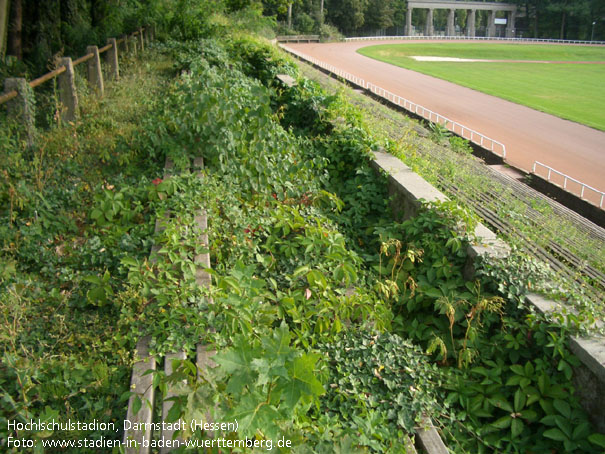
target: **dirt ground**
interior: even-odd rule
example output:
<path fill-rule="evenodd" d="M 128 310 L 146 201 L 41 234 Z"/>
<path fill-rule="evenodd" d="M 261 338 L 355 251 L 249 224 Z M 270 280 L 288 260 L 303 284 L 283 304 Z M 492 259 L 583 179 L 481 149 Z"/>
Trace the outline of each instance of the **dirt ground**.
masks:
<path fill-rule="evenodd" d="M 390 40 L 386 41 L 375 40 L 362 42 L 287 44 L 288 47 L 325 62 L 423 106 L 505 144 L 507 151 L 507 163 L 525 171 L 531 171 L 534 161 L 539 161 L 605 193 L 605 132 L 547 114 L 489 95 L 439 79 L 368 58 L 357 53 L 357 49 L 371 45 L 386 43 L 394 44 L 407 41 Z M 598 204 L 600 198 L 586 190 L 585 197 Z M 576 184 L 570 182 L 567 188 L 572 192 L 579 192 Z"/>

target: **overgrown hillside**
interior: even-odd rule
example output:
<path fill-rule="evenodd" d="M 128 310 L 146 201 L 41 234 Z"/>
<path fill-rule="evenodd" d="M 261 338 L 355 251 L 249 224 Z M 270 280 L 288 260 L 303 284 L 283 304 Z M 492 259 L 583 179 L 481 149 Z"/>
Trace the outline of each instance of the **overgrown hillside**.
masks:
<path fill-rule="evenodd" d="M 240 32 L 252 15 L 213 16 L 204 25 L 205 39 L 160 43 L 127 70 L 125 79 L 111 87 L 103 101 L 85 100 L 86 112 L 78 123 L 51 129 L 30 149 L 22 143 L 17 129 L 3 127 L 0 139 L 8 151 L 0 156 L 4 177 L 0 198 L 2 365 L 0 369 L 2 447 L 11 452 L 22 452 L 7 437 L 41 440 L 121 439 L 128 398 L 140 390 L 128 390 L 135 343 L 143 336 L 150 336 L 151 353 L 160 358 L 173 351 L 194 352 L 198 343 L 214 351 L 217 367 L 200 371 L 192 361 L 176 361 L 173 377 L 155 371 L 153 383 L 160 390 L 179 384 L 169 416 L 171 422 L 210 416 L 214 422 L 238 422 L 238 429 L 214 433 L 215 438 L 256 441 L 258 448 L 230 452 L 267 452 L 318 453 L 404 453 L 425 418 L 432 418 L 452 452 L 594 452 L 605 447 L 604 436 L 595 433 L 574 395 L 572 366 L 578 362 L 567 349 L 567 330 L 526 311 L 521 284 L 515 292 L 499 284 L 511 275 L 498 263 L 485 263 L 471 282 L 462 277 L 475 219 L 453 203 L 426 205 L 417 216 L 401 223 L 390 213 L 386 178 L 370 169 L 371 152 L 382 146 L 366 128 L 359 112 L 340 95 L 332 95 L 300 76 L 294 63 L 267 41 Z M 8 421 L 26 422 L 31 419 L 115 423 L 119 430 L 9 430 Z M 196 255 L 210 252 L 210 288 L 196 284 Z M 208 214 L 208 248 L 200 244 L 196 216 L 203 209 Z M 203 441 L 209 437 L 204 431 L 181 430 L 183 439 Z M 48 448 L 46 452 L 104 452 L 94 448 Z M 279 73 L 298 78 L 291 88 L 275 79 Z M 190 169 L 193 159 L 203 157 L 202 178 Z M 175 164 L 170 179 L 162 176 L 166 159 Z M 401 153 L 397 144 L 387 143 L 388 152 Z M 289 440 L 292 447 L 278 447 L 279 439 Z"/>

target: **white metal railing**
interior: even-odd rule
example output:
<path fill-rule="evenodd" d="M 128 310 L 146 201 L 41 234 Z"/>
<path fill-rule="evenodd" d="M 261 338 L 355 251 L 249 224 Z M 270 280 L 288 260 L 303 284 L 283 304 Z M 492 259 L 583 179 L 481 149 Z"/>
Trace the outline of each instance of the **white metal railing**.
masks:
<path fill-rule="evenodd" d="M 572 44 L 584 44 L 605 45 L 605 41 L 591 41 L 569 40 L 546 39 L 532 38 L 515 38 L 493 37 L 480 37 L 458 36 L 412 36 L 381 36 L 355 37 L 345 38 L 345 41 L 383 40 L 479 40 L 490 40 L 512 41 L 545 43 Z"/>
<path fill-rule="evenodd" d="M 504 144 L 488 137 L 470 128 L 422 106 L 393 93 L 367 81 L 319 60 L 289 48 L 285 48 L 285 50 L 295 55 L 348 81 L 381 97 L 394 104 L 431 122 L 440 124 L 452 132 L 490 151 L 506 160 L 506 148 Z"/>
<path fill-rule="evenodd" d="M 605 193 L 596 189 L 554 169 L 551 167 L 537 161 L 535 161 L 533 165 L 532 173 L 541 176 L 536 171 L 537 167 L 541 167 L 547 170 L 546 180 L 550 182 L 553 173 L 562 177 L 563 177 L 563 188 L 569 192 L 571 192 L 567 187 L 568 181 L 572 181 L 581 187 L 580 194 L 579 193 L 580 199 L 589 200 L 585 198 L 585 191 L 587 190 L 595 194 L 600 197 L 599 207 L 603 209 L 603 204 L 605 200 Z"/>

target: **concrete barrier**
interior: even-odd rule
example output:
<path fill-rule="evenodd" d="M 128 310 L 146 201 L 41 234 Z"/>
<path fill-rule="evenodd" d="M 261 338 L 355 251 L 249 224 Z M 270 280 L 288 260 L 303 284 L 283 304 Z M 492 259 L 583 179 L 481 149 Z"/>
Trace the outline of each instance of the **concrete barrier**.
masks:
<path fill-rule="evenodd" d="M 391 201 L 391 208 L 396 217 L 404 220 L 415 216 L 422 205 L 422 201 L 433 202 L 450 200 L 420 176 L 415 173 L 398 158 L 382 151 L 374 152 L 375 159 L 370 163 L 374 170 L 388 173 L 388 190 Z M 474 274 L 474 263 L 479 256 L 506 257 L 510 252 L 510 247 L 503 241 L 497 238 L 496 234 L 479 222 L 474 231 L 475 243 L 469 245 L 467 249 L 468 259 L 464 272 L 465 279 L 471 279 Z"/>

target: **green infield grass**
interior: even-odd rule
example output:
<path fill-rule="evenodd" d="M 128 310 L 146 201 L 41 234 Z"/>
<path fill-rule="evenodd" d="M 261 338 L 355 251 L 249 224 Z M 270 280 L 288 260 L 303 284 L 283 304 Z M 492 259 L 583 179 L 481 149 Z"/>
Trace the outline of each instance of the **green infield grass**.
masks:
<path fill-rule="evenodd" d="M 571 62 L 588 61 L 605 62 L 605 47 L 565 45 L 494 44 L 490 43 L 410 43 L 369 46 L 358 50 L 362 55 L 456 83 L 470 88 L 605 131 L 605 64 L 538 63 L 512 62 L 436 62 L 416 61 L 412 56 L 452 57 L 470 59 L 517 60 Z"/>

